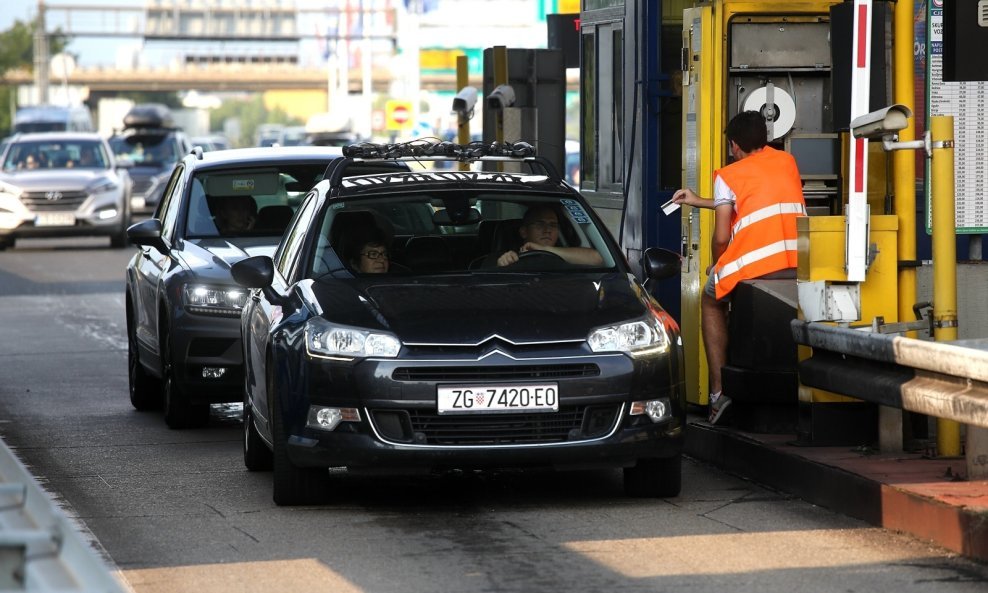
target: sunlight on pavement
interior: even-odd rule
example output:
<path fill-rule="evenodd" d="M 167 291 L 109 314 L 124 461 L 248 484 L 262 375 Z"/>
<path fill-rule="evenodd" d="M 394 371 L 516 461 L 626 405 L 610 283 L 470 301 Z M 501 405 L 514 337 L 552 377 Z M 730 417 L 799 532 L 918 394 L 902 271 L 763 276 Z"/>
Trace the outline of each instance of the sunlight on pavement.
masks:
<path fill-rule="evenodd" d="M 857 565 L 903 561 L 930 557 L 917 549 L 904 549 L 900 545 L 890 550 L 867 544 L 868 532 L 878 532 L 882 530 L 863 529 L 853 531 L 862 535 L 861 545 L 848 545 L 849 531 L 823 530 L 706 535 L 569 542 L 563 546 L 611 570 L 631 578 L 680 575 L 722 574 L 815 568 L 846 567 Z"/>
<path fill-rule="evenodd" d="M 287 590 L 302 591 L 309 593 L 362 593 L 361 589 L 315 559 L 266 561 L 128 570 L 121 571 L 128 585 L 137 593 L 197 593 L 208 592 L 268 593 Z"/>

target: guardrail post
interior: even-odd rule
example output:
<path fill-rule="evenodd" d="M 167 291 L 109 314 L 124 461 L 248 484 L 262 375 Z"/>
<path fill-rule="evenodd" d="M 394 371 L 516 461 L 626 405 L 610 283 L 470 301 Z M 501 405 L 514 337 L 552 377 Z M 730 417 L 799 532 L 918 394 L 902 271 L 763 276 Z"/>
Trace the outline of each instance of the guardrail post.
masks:
<path fill-rule="evenodd" d="M 988 428 L 985 428 L 967 425 L 966 458 L 967 476 L 968 480 L 983 480 L 988 479 Z"/>
<path fill-rule="evenodd" d="M 936 341 L 952 341 L 957 339 L 956 273 L 956 243 L 954 177 L 953 128 L 954 118 L 950 116 L 932 116 L 931 121 L 931 199 L 933 272 L 934 280 L 934 337 Z M 937 446 L 938 456 L 951 457 L 960 455 L 960 425 L 954 421 L 937 418 Z"/>

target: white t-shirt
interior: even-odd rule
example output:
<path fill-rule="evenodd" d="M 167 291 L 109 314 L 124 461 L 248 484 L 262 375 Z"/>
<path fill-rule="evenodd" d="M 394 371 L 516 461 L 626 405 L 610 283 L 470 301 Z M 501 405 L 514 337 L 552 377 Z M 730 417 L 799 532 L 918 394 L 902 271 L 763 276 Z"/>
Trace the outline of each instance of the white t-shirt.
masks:
<path fill-rule="evenodd" d="M 714 195 L 713 199 L 715 208 L 722 205 L 731 204 L 736 212 L 736 196 L 732 189 L 727 184 L 720 175 L 715 177 L 714 186 Z"/>

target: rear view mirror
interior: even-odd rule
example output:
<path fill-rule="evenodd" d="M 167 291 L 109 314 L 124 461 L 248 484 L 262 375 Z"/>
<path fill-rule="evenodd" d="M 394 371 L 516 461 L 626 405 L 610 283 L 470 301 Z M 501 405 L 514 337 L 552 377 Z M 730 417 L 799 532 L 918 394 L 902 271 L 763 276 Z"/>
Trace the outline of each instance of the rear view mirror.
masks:
<path fill-rule="evenodd" d="M 463 210 L 451 210 L 447 208 L 436 211 L 433 216 L 433 223 L 438 226 L 445 226 L 468 225 L 479 223 L 481 219 L 481 213 L 473 208 L 467 208 Z"/>

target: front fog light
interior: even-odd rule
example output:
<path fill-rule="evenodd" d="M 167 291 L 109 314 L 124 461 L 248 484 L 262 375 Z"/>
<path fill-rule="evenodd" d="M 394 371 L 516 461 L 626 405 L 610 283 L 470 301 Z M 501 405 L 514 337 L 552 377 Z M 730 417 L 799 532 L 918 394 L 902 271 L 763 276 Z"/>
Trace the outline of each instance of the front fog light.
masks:
<path fill-rule="evenodd" d="M 307 421 L 307 427 L 331 431 L 337 427 L 342 421 L 351 422 L 361 422 L 359 410 L 355 408 L 337 408 L 317 406 L 310 406 Z"/>
<path fill-rule="evenodd" d="M 218 379 L 223 377 L 227 369 L 223 367 L 203 367 L 202 372 L 202 377 L 208 379 Z"/>
<path fill-rule="evenodd" d="M 660 398 L 660 399 L 637 401 L 631 403 L 630 415 L 646 415 L 654 422 L 658 422 L 666 419 L 671 416 L 671 406 L 668 398 Z"/>
<path fill-rule="evenodd" d="M 118 213 L 115 208 L 111 208 L 107 209 L 104 209 L 97 212 L 97 216 L 99 220 L 107 220 L 111 219 L 116 218 Z"/>

